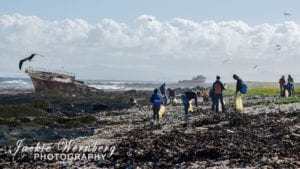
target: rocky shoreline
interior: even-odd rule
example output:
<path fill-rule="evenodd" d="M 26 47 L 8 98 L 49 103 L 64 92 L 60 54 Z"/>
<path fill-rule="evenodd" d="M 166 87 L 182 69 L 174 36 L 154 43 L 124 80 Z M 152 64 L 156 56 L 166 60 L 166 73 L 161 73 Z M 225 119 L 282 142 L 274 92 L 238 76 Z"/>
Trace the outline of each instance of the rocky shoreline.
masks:
<path fill-rule="evenodd" d="M 117 92 L 103 93 L 102 95 L 84 96 L 68 94 L 40 94 L 0 95 L 1 129 L 0 167 L 5 168 L 125 168 L 264 168 L 300 168 L 300 103 L 282 105 L 274 104 L 275 97 L 263 97 L 247 98 L 244 113 L 237 113 L 229 106 L 231 98 L 226 98 L 228 109 L 227 113 L 215 113 L 211 111 L 209 103 L 201 103 L 201 110 L 190 114 L 189 125 L 184 122 L 183 111 L 181 105 L 168 105 L 163 119 L 156 125 L 151 123 L 152 111 L 148 103 L 151 92 L 147 91 L 129 91 L 125 92 Z M 111 156 L 106 156 L 101 160 L 68 160 L 64 161 L 54 160 L 34 160 L 32 154 L 12 160 L 9 150 L 13 153 L 16 149 L 15 141 L 26 138 L 26 145 L 34 145 L 38 142 L 54 145 L 63 138 L 70 140 L 74 139 L 74 144 L 79 145 L 116 146 Z M 136 99 L 139 105 L 135 105 L 130 102 L 131 97 Z"/>

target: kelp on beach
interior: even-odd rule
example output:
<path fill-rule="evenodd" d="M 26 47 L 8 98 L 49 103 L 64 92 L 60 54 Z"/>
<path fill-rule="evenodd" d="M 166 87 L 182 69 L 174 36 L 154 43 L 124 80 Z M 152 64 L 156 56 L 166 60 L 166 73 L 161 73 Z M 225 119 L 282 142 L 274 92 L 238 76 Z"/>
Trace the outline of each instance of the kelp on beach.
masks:
<path fill-rule="evenodd" d="M 73 167 L 124 168 L 128 167 L 155 168 L 195 168 L 224 167 L 235 168 L 248 167 L 261 168 L 265 167 L 280 168 L 300 168 L 300 153 L 300 103 L 282 103 L 275 96 L 245 96 L 245 108 L 244 113 L 236 113 L 233 109 L 231 104 L 232 97 L 225 97 L 228 113 L 216 113 L 211 110 L 211 103 L 201 103 L 199 112 L 191 113 L 188 126 L 184 120 L 182 104 L 166 105 L 166 113 L 160 123 L 155 125 L 151 123 L 152 113 L 149 103 L 150 91 L 129 91 L 125 92 L 110 92 L 99 95 L 80 95 L 56 93 L 40 94 L 0 95 L 0 109 L 1 117 L 1 140 L 2 148 L 6 145 L 14 145 L 16 140 L 20 138 L 33 138 L 29 144 L 33 144 L 38 141 L 54 143 L 62 138 L 75 139 L 79 140 L 78 144 L 98 142 L 105 145 L 109 143 L 117 147 L 112 157 L 98 161 L 68 161 L 66 166 Z M 30 158 L 18 159 L 17 166 L 26 168 L 30 167 L 55 168 L 64 167 L 60 161 L 35 161 Z M 8 168 L 16 163 L 10 163 L 8 154 L 1 148 L 0 154 L 2 158 L 1 166 Z M 139 106 L 131 103 L 130 98 L 136 99 Z M 11 136 L 7 133 L 16 133 Z"/>
<path fill-rule="evenodd" d="M 76 129 L 87 126 L 87 129 L 83 129 L 85 134 L 83 135 L 93 135 L 93 128 L 96 123 L 96 118 L 91 114 L 107 111 L 116 111 L 132 107 L 134 105 L 130 102 L 130 98 L 134 97 L 138 97 L 142 100 L 146 100 L 145 98 L 149 95 L 149 92 L 144 92 L 128 91 L 126 92 L 104 92 L 100 94 L 89 95 L 85 95 L 70 93 L 34 93 L 10 95 L 0 95 L 0 126 L 2 130 L 0 134 L 6 135 L 0 139 L 0 144 L 3 145 L 15 144 L 16 140 L 24 138 L 35 141 L 41 137 L 36 133 L 40 132 L 45 135 L 49 134 L 49 137 L 45 137 L 41 140 L 56 140 L 60 138 L 71 138 L 80 136 L 80 134 L 76 134 Z M 64 130 L 69 130 L 70 134 L 65 134 Z M 105 124 L 107 122 L 99 121 L 97 123 Z M 17 133 L 16 135 L 7 134 L 12 132 Z M 52 132 L 52 130 L 61 131 L 63 132 Z M 139 102 L 143 105 L 143 101 Z"/>
<path fill-rule="evenodd" d="M 299 167 L 300 153 L 300 128 L 296 129 L 296 131 L 290 130 L 293 126 L 299 124 L 299 114 L 296 112 L 289 114 L 282 113 L 280 114 L 259 114 L 255 115 L 231 113 L 221 114 L 205 111 L 206 116 L 192 122 L 190 128 L 179 125 L 176 129 L 166 133 L 156 134 L 154 131 L 162 128 L 162 126 L 148 127 L 131 131 L 126 138 L 118 146 L 116 155 L 113 157 L 112 164 L 106 166 L 125 166 L 129 164 L 133 166 L 142 166 L 152 168 L 172 168 L 176 166 L 180 168 L 191 167 L 196 164 L 200 167 L 217 167 L 216 161 L 225 161 L 228 167 L 245 167 L 247 166 L 260 168 L 266 166 L 277 168 L 294 168 Z M 130 157 L 127 156 L 130 151 Z"/>

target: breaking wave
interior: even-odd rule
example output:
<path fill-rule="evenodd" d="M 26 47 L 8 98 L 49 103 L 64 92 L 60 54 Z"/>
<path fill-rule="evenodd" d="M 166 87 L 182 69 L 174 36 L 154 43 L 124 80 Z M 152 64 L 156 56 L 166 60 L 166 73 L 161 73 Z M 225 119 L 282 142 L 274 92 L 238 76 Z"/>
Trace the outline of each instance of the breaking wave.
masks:
<path fill-rule="evenodd" d="M 5 81 L 0 81 L 0 85 L 26 85 L 31 84 L 29 82 L 22 80 L 3 80 Z"/>
<path fill-rule="evenodd" d="M 90 86 L 98 89 L 107 90 L 126 90 L 124 86 L 116 85 L 88 85 Z"/>

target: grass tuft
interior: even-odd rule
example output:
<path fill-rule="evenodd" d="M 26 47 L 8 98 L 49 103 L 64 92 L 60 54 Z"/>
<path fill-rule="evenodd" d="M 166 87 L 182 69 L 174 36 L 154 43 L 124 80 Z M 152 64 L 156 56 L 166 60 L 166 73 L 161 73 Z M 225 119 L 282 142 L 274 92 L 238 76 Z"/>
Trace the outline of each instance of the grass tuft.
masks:
<path fill-rule="evenodd" d="M 282 98 L 276 101 L 275 103 L 278 104 L 286 104 L 295 103 L 299 103 L 300 101 L 300 97 L 291 97 L 287 98 Z"/>
<path fill-rule="evenodd" d="M 279 96 L 280 90 L 278 86 L 278 88 L 270 87 L 262 87 L 258 88 L 249 88 L 246 94 L 244 95 L 247 96 Z M 234 95 L 235 90 L 233 89 L 227 89 L 229 90 L 225 90 L 224 93 L 225 96 L 229 96 Z M 300 93 L 300 88 L 296 88 L 295 90 L 296 94 L 299 93 Z"/>

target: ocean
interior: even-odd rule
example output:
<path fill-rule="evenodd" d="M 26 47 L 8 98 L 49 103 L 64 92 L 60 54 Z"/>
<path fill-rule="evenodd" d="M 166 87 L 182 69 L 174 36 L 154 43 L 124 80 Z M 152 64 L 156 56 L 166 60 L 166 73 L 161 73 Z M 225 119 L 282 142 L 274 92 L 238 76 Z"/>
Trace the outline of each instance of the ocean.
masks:
<path fill-rule="evenodd" d="M 124 81 L 118 80 L 82 80 L 86 85 L 97 88 L 97 89 L 108 90 L 122 91 L 131 90 L 153 90 L 153 88 L 155 88 L 159 87 L 160 83 L 161 82 L 141 81 L 136 81 L 122 80 Z M 0 77 L 0 94 L 6 93 L 9 89 L 10 91 L 17 90 L 34 90 L 34 87 L 32 83 L 31 79 L 27 78 L 4 77 Z"/>
<path fill-rule="evenodd" d="M 0 87 L 3 88 L 21 88 L 28 89 L 32 88 L 33 90 L 33 86 L 31 80 L 28 78 L 22 78 L 6 77 L 0 77 Z"/>

